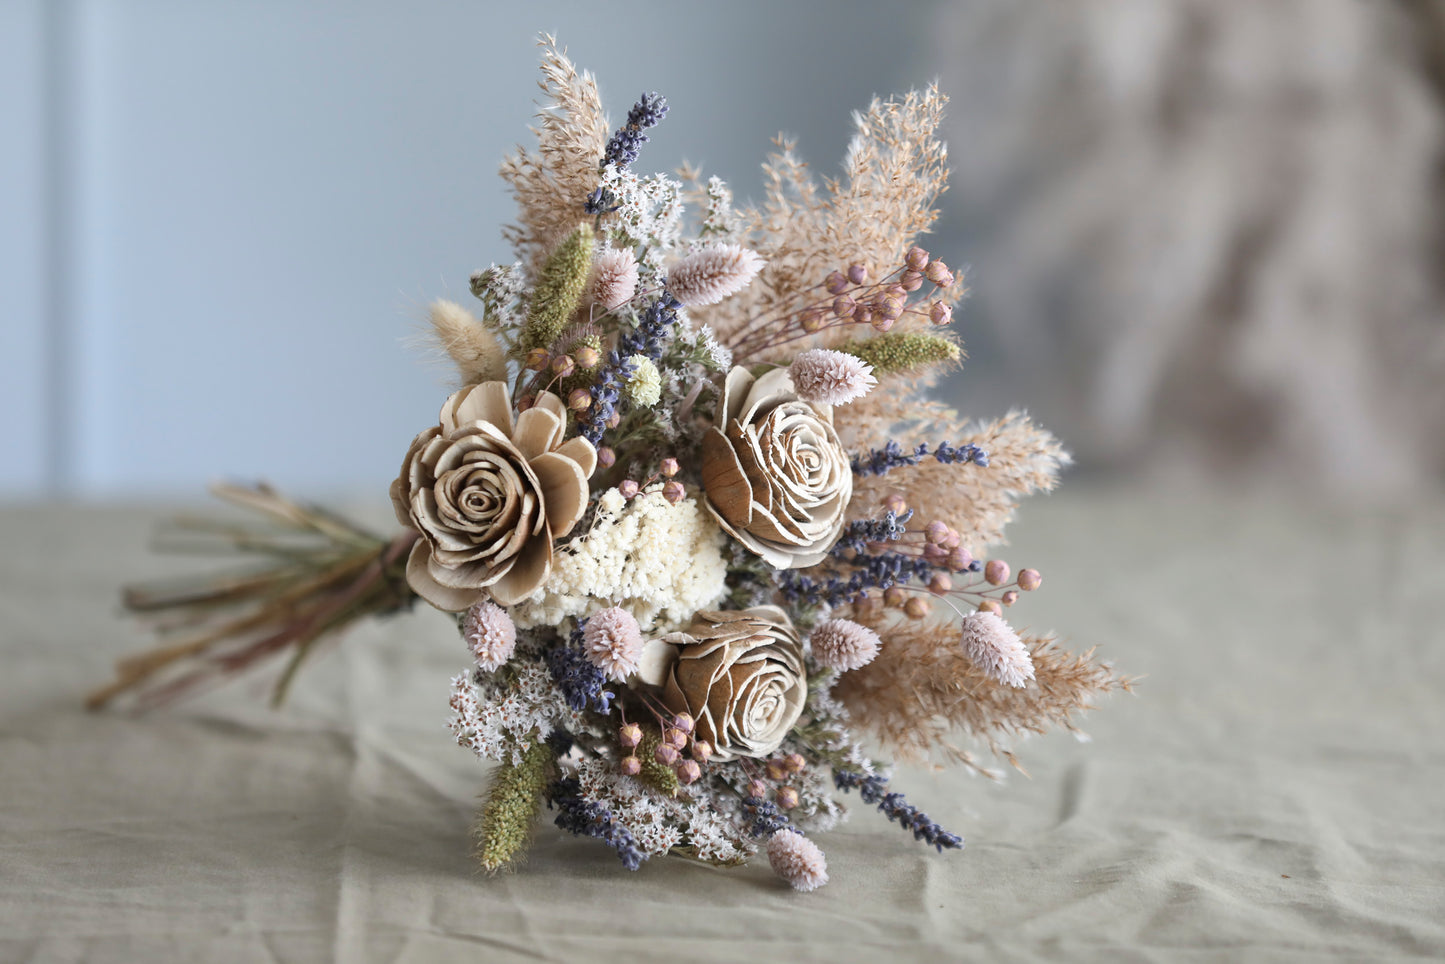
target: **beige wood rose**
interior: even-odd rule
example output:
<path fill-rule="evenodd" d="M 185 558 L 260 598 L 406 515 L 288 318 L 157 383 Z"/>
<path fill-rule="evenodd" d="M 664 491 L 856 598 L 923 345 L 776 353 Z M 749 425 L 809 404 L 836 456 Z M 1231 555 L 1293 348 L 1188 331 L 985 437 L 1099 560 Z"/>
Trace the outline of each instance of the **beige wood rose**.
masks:
<path fill-rule="evenodd" d="M 726 760 L 735 757 L 762 757 L 774 752 L 798 720 L 806 700 L 807 688 L 802 645 L 785 611 L 772 605 L 747 610 L 699 612 L 687 632 L 673 633 L 646 643 L 638 680 L 662 687 L 662 701 L 672 712 L 691 714 L 695 719 L 697 736 L 713 744 L 715 760 Z"/>
<path fill-rule="evenodd" d="M 839 536 L 844 522 L 844 513 L 852 493 L 852 473 L 847 456 L 833 428 L 831 407 L 807 403 L 798 397 L 786 369 L 775 369 L 755 378 L 739 366 L 727 374 L 714 425 L 702 439 L 702 475 L 706 506 L 728 533 L 776 569 L 805 568 L 820 563 Z"/>
<path fill-rule="evenodd" d="M 407 582 L 416 593 L 438 609 L 457 612 L 488 596 L 503 605 L 514 604 L 537 590 L 550 575 L 554 540 L 567 534 L 584 513 L 588 499 L 588 480 L 596 465 L 595 448 L 584 438 L 563 439 L 567 423 L 567 408 L 558 396 L 544 391 L 532 407 L 514 417 L 507 384 L 495 381 L 469 386 L 449 396 L 440 413 L 440 424 L 416 436 L 390 492 L 398 521 L 422 534 L 407 560 Z"/>

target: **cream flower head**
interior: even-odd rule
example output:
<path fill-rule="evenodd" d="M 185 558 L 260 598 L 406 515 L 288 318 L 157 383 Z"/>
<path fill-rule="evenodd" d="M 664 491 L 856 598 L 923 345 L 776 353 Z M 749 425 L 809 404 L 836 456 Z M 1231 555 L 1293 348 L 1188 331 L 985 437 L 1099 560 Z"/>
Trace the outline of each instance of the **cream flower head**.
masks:
<path fill-rule="evenodd" d="M 805 568 L 822 562 L 840 534 L 854 482 L 849 460 L 832 425 L 832 408 L 800 400 L 787 370 L 777 368 L 755 379 L 745 368 L 735 366 L 726 377 L 713 428 L 703 437 L 702 475 L 707 507 L 727 532 L 776 569 Z"/>
<path fill-rule="evenodd" d="M 580 437 L 562 442 L 568 418 L 563 401 L 549 392 L 540 393 L 534 406 L 514 417 L 507 384 L 494 381 L 465 387 L 448 398 L 441 411 L 439 425 L 421 432 L 410 446 L 391 494 L 398 521 L 422 534 L 408 559 L 407 580 L 413 591 L 439 609 L 461 612 L 488 595 L 502 605 L 514 604 L 539 588 L 550 574 L 554 539 L 566 535 L 581 517 L 588 502 L 588 480 L 597 463 L 594 446 Z"/>

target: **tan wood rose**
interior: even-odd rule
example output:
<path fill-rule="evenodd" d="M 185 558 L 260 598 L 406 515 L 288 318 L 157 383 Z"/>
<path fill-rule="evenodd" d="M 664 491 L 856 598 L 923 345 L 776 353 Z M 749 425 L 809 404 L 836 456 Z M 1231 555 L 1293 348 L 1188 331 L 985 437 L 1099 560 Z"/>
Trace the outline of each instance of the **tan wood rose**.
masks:
<path fill-rule="evenodd" d="M 539 589 L 551 572 L 554 540 L 567 534 L 584 513 L 588 499 L 588 480 L 596 465 L 595 448 L 584 438 L 563 439 L 568 419 L 563 400 L 548 392 L 540 393 L 534 406 L 514 417 L 507 384 L 494 381 L 465 387 L 446 399 L 438 425 L 420 433 L 409 448 L 390 496 L 399 522 L 421 534 L 408 559 L 407 580 L 413 590 L 432 605 L 446 611 L 461 611 L 487 596 L 506 606 L 517 602 Z"/>
<path fill-rule="evenodd" d="M 764 606 L 742 611 L 699 612 L 686 633 L 674 633 L 648 643 L 640 679 L 663 687 L 662 700 L 671 711 L 690 713 L 695 719 L 697 736 L 713 744 L 716 759 L 765 756 L 775 751 L 799 718 L 806 700 L 807 688 L 802 645 L 785 612 L 776 606 Z"/>
<path fill-rule="evenodd" d="M 713 426 L 703 438 L 702 474 L 706 506 L 728 533 L 776 569 L 804 568 L 822 562 L 844 526 L 844 513 L 852 493 L 852 473 L 847 456 L 832 426 L 832 408 L 799 399 L 786 369 L 774 369 L 755 379 L 748 371 L 738 366 L 727 375 Z"/>

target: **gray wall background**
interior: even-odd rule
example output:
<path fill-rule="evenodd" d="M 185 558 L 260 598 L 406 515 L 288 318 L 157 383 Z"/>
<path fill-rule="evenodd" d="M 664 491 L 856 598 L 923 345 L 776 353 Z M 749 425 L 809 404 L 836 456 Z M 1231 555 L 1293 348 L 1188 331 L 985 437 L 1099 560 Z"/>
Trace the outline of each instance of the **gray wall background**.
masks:
<path fill-rule="evenodd" d="M 1083 470 L 1118 480 L 1279 481 L 1329 490 L 1405 492 L 1438 487 L 1445 460 L 1439 240 L 1441 23 L 1436 3 L 1262 0 L 1011 4 L 990 0 L 879 6 L 850 2 L 420 4 L 145 0 L 0 0 L 0 493 L 9 498 L 191 496 L 209 479 L 266 477 L 296 494 L 381 493 L 407 440 L 434 416 L 448 373 L 411 346 L 429 298 L 464 295 L 471 270 L 509 257 L 498 232 L 513 212 L 494 169 L 534 112 L 537 31 L 552 30 L 598 78 L 614 119 L 644 90 L 660 89 L 674 107 L 641 162 L 662 171 L 687 158 L 730 180 L 741 197 L 758 191 L 757 165 L 778 130 L 793 132 L 816 170 L 837 169 L 853 108 L 939 76 L 953 100 L 949 136 L 955 180 L 933 250 L 969 264 L 976 298 L 958 317 L 973 358 L 952 389 L 971 415 L 1025 404 L 1076 447 Z"/>

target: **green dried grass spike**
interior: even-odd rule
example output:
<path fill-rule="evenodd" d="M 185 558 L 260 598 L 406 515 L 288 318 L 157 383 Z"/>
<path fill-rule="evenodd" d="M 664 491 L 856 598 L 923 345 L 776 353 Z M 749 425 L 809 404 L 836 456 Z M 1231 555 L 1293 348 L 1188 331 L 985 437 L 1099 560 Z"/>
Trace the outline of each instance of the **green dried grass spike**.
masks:
<path fill-rule="evenodd" d="M 590 225 L 582 223 L 559 243 L 546 260 L 529 303 L 528 314 L 519 344 L 523 353 L 534 348 L 550 348 L 566 327 L 581 300 L 591 269 L 595 235 Z"/>
<path fill-rule="evenodd" d="M 643 727 L 643 738 L 637 752 L 641 762 L 640 778 L 659 793 L 670 797 L 675 796 L 681 786 L 674 769 L 658 762 L 653 755 L 662 741 L 660 730 Z"/>
<path fill-rule="evenodd" d="M 554 755 L 545 742 L 536 737 L 518 764 L 501 763 L 492 771 L 491 782 L 474 828 L 475 854 L 483 869 L 489 873 L 495 873 L 511 864 L 529 845 L 534 824 L 543 804 L 543 794 L 552 770 Z"/>
<path fill-rule="evenodd" d="M 872 366 L 875 376 L 899 374 L 939 364 L 957 364 L 964 356 L 961 347 L 951 339 L 917 332 L 897 332 L 880 334 L 870 338 L 852 341 L 839 346 L 838 350 L 853 355 Z"/>

